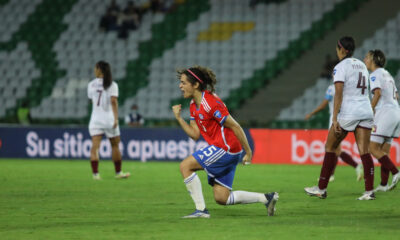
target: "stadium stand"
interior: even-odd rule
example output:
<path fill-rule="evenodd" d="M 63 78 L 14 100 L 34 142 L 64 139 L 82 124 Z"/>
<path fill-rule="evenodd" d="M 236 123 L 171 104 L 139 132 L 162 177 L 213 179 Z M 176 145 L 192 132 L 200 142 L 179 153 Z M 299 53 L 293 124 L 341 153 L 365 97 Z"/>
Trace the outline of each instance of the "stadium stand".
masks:
<path fill-rule="evenodd" d="M 199 19 L 189 24 L 187 28 L 188 37 L 176 43 L 174 48 L 165 52 L 162 56 L 151 63 L 148 87 L 141 88 L 136 96 L 126 101 L 125 110 L 134 103 L 136 103 L 149 111 L 144 116 L 150 118 L 174 118 L 169 108 L 171 104 L 188 102 L 180 99 L 180 91 L 177 87 L 178 83 L 175 76 L 175 70 L 179 67 L 188 67 L 196 64 L 208 66 L 216 72 L 222 89 L 217 89 L 217 94 L 228 101 L 228 107 L 233 108 L 245 98 L 249 97 L 257 86 L 264 84 L 264 73 L 260 71 L 268 60 L 278 59 L 269 74 L 276 72 L 288 63 L 289 59 L 293 59 L 300 53 L 302 45 L 309 46 L 314 36 L 306 31 L 323 18 L 324 12 L 331 12 L 335 7 L 334 1 L 288 1 L 278 4 L 260 4 L 254 9 L 249 8 L 249 1 L 210 1 L 211 9 L 201 15 Z M 327 22 L 322 22 L 318 34 L 322 33 L 325 27 L 329 27 Z M 301 37 L 302 32 L 306 33 L 303 42 L 290 43 Z M 289 48 L 293 51 L 292 55 L 284 55 L 283 51 Z M 164 101 L 154 101 L 150 100 L 158 97 Z M 270 65 L 267 70 L 271 70 Z M 232 97 L 234 101 L 229 101 Z M 165 101 L 169 99 L 173 101 Z"/>
<path fill-rule="evenodd" d="M 5 15 L 12 19 L 16 16 L 22 20 L 14 22 L 19 26 L 11 28 L 17 30 L 5 31 L 6 35 L 0 45 L 0 50 L 8 59 L 8 55 L 12 55 L 14 51 L 20 52 L 18 59 L 23 59 L 27 61 L 16 61 L 10 64 L 14 66 L 4 65 L 3 74 L 7 75 L 9 71 L 13 82 L 23 82 L 24 87 L 22 91 L 26 90 L 24 95 L 13 95 L 9 97 L 10 104 L 6 107 L 5 116 L 2 115 L 6 121 L 15 121 L 17 114 L 17 110 L 22 104 L 27 103 L 30 108 L 38 105 L 43 97 L 49 95 L 56 79 L 62 76 L 63 72 L 57 69 L 57 64 L 55 60 L 55 54 L 49 46 L 52 46 L 60 34 L 64 31 L 66 26 L 61 23 L 62 18 L 70 9 L 75 2 L 75 0 L 58 1 L 46 0 L 25 1 L 11 0 L 1 9 L 6 9 Z M 19 74 L 12 73 L 14 67 L 19 70 Z M 29 63 L 29 59 L 34 62 L 33 66 Z M 27 47 L 20 46 L 25 43 Z"/>
<path fill-rule="evenodd" d="M 144 14 L 140 27 L 125 40 L 118 39 L 117 32 L 100 32 L 98 26 L 101 16 L 106 12 L 107 4 L 103 5 L 94 0 L 42 0 L 26 1 L 9 0 L 1 2 L 1 11 L 7 16 L 19 16 L 11 27 L 2 30 L 0 45 L 0 58 L 9 63 L 1 66 L 2 74 L 11 78 L 2 78 L 3 83 L 0 91 L 7 100 L 4 108 L 0 109 L 0 121 L 15 121 L 22 105 L 28 103 L 33 121 L 41 123 L 86 123 L 90 113 L 86 93 L 86 85 L 93 77 L 93 65 L 101 58 L 111 63 L 114 76 L 120 87 L 120 117 L 124 116 L 133 104 L 139 105 L 148 123 L 173 118 L 170 109 L 171 104 L 187 102 L 181 100 L 175 73 L 177 68 L 198 64 L 208 66 L 216 72 L 221 88 L 216 92 L 224 99 L 231 110 L 237 109 L 261 87 L 267 84 L 304 51 L 334 27 L 336 23 L 356 9 L 364 0 L 314 0 L 260 1 L 256 6 L 250 6 L 250 0 L 242 1 L 236 0 L 184 1 L 173 11 L 166 13 L 153 13 L 149 11 Z M 13 65 L 11 54 L 17 55 L 22 61 L 17 61 L 20 66 Z M 16 83 L 21 82 L 22 88 L 14 89 L 11 81 Z M 118 5 L 123 6 L 127 1 L 117 0 Z M 142 0 L 139 4 L 148 6 L 148 0 Z M 16 8 L 17 4 L 26 4 L 25 8 Z M 313 102 L 307 100 L 307 106 L 311 106 Z M 35 35 L 35 31 L 39 31 L 43 34 Z"/>
<path fill-rule="evenodd" d="M 272 127 L 281 128 L 293 127 L 304 128 L 321 128 L 327 125 L 329 117 L 329 109 L 319 114 L 310 122 L 304 122 L 305 113 L 311 112 L 323 99 L 325 92 L 331 81 L 327 79 L 318 79 L 315 85 L 305 90 L 303 95 L 293 100 L 292 104 L 288 107 L 283 109 L 280 113 L 276 121 L 272 123 Z M 383 28 L 377 30 L 374 35 L 366 39 L 358 49 L 356 49 L 354 56 L 362 60 L 367 52 L 372 49 L 381 49 L 386 54 L 387 60 L 387 65 L 386 67 L 396 80 L 396 85 L 399 90 L 400 84 L 398 80 L 400 77 L 400 49 L 397 43 L 400 38 L 400 13 L 398 13 L 396 17 L 387 21 L 387 22 Z"/>
<path fill-rule="evenodd" d="M 140 41 L 144 41 L 151 38 L 151 27 L 153 23 L 162 21 L 164 16 L 162 13 L 153 15 L 150 11 L 143 16 L 142 25 L 125 40 L 118 39 L 117 32 L 110 32 L 106 33 L 99 31 L 98 26 L 101 15 L 106 11 L 107 5 L 101 4 L 94 0 L 89 1 L 85 0 L 81 0 L 76 3 L 71 11 L 64 18 L 64 23 L 68 25 L 68 29 L 64 31 L 56 43 L 53 48 L 56 53 L 56 58 L 60 68 L 66 72 L 65 76 L 57 80 L 50 96 L 44 99 L 38 107 L 32 109 L 32 117 L 40 119 L 84 119 L 88 114 L 88 103 L 86 90 L 88 82 L 93 78 L 93 71 L 95 63 L 101 59 L 110 62 L 115 79 L 120 79 L 125 77 L 126 71 L 125 71 L 128 60 L 137 58 L 139 54 L 138 46 Z M 121 5 L 126 1 L 116 1 Z M 47 110 L 52 108 L 52 112 Z"/>
<path fill-rule="evenodd" d="M 318 40 L 285 69 L 264 87 L 260 88 L 253 97 L 247 100 L 235 113 L 236 119 L 243 124 L 249 124 L 246 126 L 268 127 L 272 127 L 273 122 L 278 116 L 280 111 L 291 104 L 293 99 L 299 97 L 304 93 L 305 89 L 315 84 L 320 74 L 320 71 L 325 61 L 326 54 L 335 54 L 334 46 L 337 42 L 338 36 L 341 36 L 350 34 L 356 38 L 356 45 L 359 47 L 363 40 L 373 35 L 375 31 L 383 26 L 391 18 L 397 15 L 400 10 L 400 2 L 387 2 L 384 4 L 379 0 L 369 0 L 358 3 L 348 16 L 343 18 L 336 22 L 335 27 L 325 33 L 322 38 Z M 383 12 L 386 14 L 382 14 L 371 17 L 372 12 Z M 298 127 L 302 127 L 297 122 L 289 125 L 292 128 L 294 124 Z M 361 23 L 369 28 L 360 27 L 360 23 Z M 322 125 L 325 129 L 326 122 Z M 265 106 L 260 109 L 258 106 Z"/>

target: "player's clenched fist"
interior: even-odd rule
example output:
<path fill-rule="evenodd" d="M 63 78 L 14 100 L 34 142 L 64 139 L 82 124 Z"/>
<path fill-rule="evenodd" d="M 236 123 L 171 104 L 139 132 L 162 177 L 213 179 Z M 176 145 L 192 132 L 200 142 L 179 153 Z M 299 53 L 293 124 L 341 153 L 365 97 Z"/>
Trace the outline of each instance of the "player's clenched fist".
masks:
<path fill-rule="evenodd" d="M 174 114 L 177 119 L 180 117 L 181 109 L 181 104 L 176 105 L 172 106 L 172 109 Z"/>

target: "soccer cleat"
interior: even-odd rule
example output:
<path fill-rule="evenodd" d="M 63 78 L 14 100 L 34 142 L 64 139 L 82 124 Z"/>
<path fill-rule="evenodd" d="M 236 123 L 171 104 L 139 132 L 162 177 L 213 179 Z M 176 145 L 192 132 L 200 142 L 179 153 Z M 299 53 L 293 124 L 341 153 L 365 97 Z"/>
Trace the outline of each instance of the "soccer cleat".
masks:
<path fill-rule="evenodd" d="M 207 209 L 202 210 L 204 211 L 198 210 L 196 209 L 192 214 L 185 216 L 181 217 L 184 218 L 210 218 L 210 215 Z"/>
<path fill-rule="evenodd" d="M 392 180 L 392 182 L 388 189 L 390 191 L 391 191 L 395 188 L 397 184 L 400 180 L 400 172 L 396 173 L 398 174 L 393 175 Z"/>
<path fill-rule="evenodd" d="M 98 172 L 97 174 L 93 174 L 93 180 L 101 180 L 100 174 Z"/>
<path fill-rule="evenodd" d="M 373 190 L 375 192 L 383 191 L 381 192 L 387 192 L 388 190 L 388 186 L 387 185 L 383 186 L 384 185 L 380 185 Z"/>
<path fill-rule="evenodd" d="M 357 177 L 357 181 L 361 181 L 363 177 L 363 168 L 362 164 L 358 164 L 355 170 L 356 172 Z"/>
<path fill-rule="evenodd" d="M 327 197 L 327 193 L 326 190 L 320 190 L 318 186 L 314 186 L 312 187 L 308 187 L 304 188 L 305 192 L 310 196 L 314 196 L 318 197 L 322 199 L 324 199 Z"/>
<path fill-rule="evenodd" d="M 358 200 L 374 200 L 376 199 L 373 191 L 366 191 L 368 192 L 364 192 L 364 193 L 360 198 L 359 196 Z"/>
<path fill-rule="evenodd" d="M 115 177 L 115 178 L 120 179 L 128 178 L 130 175 L 130 173 L 128 172 L 125 173 L 121 171 L 122 172 L 117 173 Z"/>
<path fill-rule="evenodd" d="M 268 216 L 274 216 L 275 211 L 276 211 L 275 207 L 277 200 L 278 202 L 279 196 L 277 192 L 269 192 L 271 193 L 266 193 L 265 196 L 268 202 L 265 205 L 267 209 Z"/>

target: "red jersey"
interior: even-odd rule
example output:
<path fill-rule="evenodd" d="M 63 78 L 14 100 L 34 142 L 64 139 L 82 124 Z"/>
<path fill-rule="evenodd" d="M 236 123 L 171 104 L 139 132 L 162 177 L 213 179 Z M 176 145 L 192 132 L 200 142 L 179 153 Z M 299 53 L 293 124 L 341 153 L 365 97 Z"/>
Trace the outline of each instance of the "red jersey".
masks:
<path fill-rule="evenodd" d="M 207 143 L 223 149 L 228 152 L 233 153 L 237 153 L 243 150 L 239 141 L 232 130 L 223 126 L 226 119 L 229 115 L 228 109 L 220 98 L 214 94 L 208 91 L 204 91 L 202 94 L 202 98 L 200 107 L 198 108 L 194 100 L 191 101 L 190 106 L 190 120 L 195 120 L 201 134 Z"/>

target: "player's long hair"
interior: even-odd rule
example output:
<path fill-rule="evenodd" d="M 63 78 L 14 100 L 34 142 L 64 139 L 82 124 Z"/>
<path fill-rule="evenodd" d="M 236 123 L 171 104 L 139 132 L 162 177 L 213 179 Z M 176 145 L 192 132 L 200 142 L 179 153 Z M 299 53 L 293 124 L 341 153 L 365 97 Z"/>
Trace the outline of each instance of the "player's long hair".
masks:
<path fill-rule="evenodd" d="M 341 38 L 338 41 L 337 45 L 339 49 L 342 48 L 344 48 L 346 52 L 346 56 L 343 59 L 347 58 L 352 57 L 355 49 L 355 42 L 353 38 L 349 36 L 345 36 Z"/>
<path fill-rule="evenodd" d="M 103 87 L 105 90 L 109 88 L 112 82 L 112 77 L 110 64 L 104 61 L 100 61 L 96 63 L 96 68 L 100 69 L 103 75 Z"/>
<path fill-rule="evenodd" d="M 374 49 L 376 50 L 371 50 L 367 53 L 371 56 L 374 63 L 377 67 L 384 67 L 385 63 L 386 63 L 386 59 L 384 54 L 381 50 L 377 49 Z"/>
<path fill-rule="evenodd" d="M 214 73 L 211 69 L 205 67 L 199 66 L 195 66 L 188 69 L 183 69 L 177 70 L 178 76 L 179 79 L 183 73 L 187 76 L 189 82 L 193 85 L 197 82 L 199 83 L 199 90 L 201 91 L 208 90 L 213 93 L 215 92 L 215 86 L 217 82 L 216 77 Z"/>

